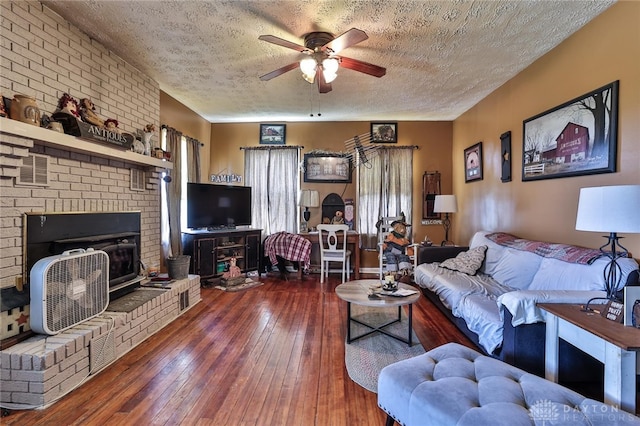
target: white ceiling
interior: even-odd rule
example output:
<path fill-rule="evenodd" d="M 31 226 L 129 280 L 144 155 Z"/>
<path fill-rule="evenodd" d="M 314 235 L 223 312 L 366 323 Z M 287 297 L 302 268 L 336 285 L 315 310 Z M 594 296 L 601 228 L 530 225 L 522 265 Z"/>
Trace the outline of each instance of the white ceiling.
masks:
<path fill-rule="evenodd" d="M 453 120 L 610 6 L 614 0 L 486 1 L 459 0 L 443 1 L 426 0 L 294 1 L 251 0 L 201 1 L 163 1 L 54 0 L 42 2 L 122 58 L 158 82 L 162 90 L 211 122 Z M 342 51 L 341 55 L 387 68 L 386 76 L 379 78 L 341 68 L 329 94 L 318 94 L 317 87 L 304 81 L 298 68 L 264 83 L 259 76 L 305 57 L 296 51 L 258 40 L 259 35 L 268 34 L 302 45 L 305 33 L 324 30 L 337 36 L 353 27 L 366 31 L 369 39 Z"/>

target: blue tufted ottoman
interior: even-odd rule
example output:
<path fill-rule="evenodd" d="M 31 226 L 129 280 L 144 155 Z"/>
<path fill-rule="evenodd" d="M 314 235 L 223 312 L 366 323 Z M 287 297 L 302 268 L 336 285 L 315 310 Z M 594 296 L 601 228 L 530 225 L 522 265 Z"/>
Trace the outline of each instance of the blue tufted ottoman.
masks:
<path fill-rule="evenodd" d="M 493 426 L 542 425 L 640 425 L 640 419 L 619 409 L 585 397 L 560 385 L 539 377 L 455 343 L 449 343 L 434 349 L 422 355 L 389 365 L 381 371 L 378 381 L 378 406 L 388 414 L 387 426 L 393 425 L 394 420 L 402 425 L 469 426 L 489 425 Z"/>

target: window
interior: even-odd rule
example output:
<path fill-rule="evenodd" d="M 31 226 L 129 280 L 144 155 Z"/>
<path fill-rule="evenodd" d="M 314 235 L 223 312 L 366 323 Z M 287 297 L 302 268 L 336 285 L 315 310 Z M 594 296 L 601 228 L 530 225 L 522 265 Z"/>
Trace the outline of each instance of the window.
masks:
<path fill-rule="evenodd" d="M 409 147 L 381 148 L 377 150 L 378 154 L 369 159 L 367 167 L 358 166 L 358 231 L 360 231 L 363 248 L 370 249 L 376 248 L 377 240 L 377 231 L 376 224 L 380 217 L 405 215 L 407 222 L 411 224 L 412 204 L 412 176 L 413 152 L 414 146 Z"/>

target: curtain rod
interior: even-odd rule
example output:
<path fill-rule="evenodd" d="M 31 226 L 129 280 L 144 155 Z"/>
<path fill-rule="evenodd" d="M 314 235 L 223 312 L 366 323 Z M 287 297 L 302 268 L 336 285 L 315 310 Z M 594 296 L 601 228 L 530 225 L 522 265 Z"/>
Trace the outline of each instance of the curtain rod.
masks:
<path fill-rule="evenodd" d="M 262 150 L 281 149 L 290 149 L 294 148 L 299 149 L 304 149 L 304 146 L 292 145 L 287 145 L 283 146 L 265 146 L 245 147 L 241 147 L 238 149 L 243 150 Z"/>
<path fill-rule="evenodd" d="M 205 147 L 204 143 L 203 143 L 196 138 L 191 137 L 187 135 L 186 135 L 182 132 L 165 124 L 161 124 L 161 129 L 171 129 L 179 133 L 186 138 L 194 140 L 198 142 L 201 147 Z"/>

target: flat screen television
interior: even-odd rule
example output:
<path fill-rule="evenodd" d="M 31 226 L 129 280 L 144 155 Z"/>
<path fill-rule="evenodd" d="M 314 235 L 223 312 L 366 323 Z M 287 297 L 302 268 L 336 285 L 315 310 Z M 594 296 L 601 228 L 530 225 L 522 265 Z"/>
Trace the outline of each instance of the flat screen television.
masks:
<path fill-rule="evenodd" d="M 251 225 L 251 187 L 219 185 L 203 183 L 187 183 L 187 227 L 191 229 L 198 229 L 202 228 L 217 229 L 235 228 L 237 226 L 246 226 Z"/>

